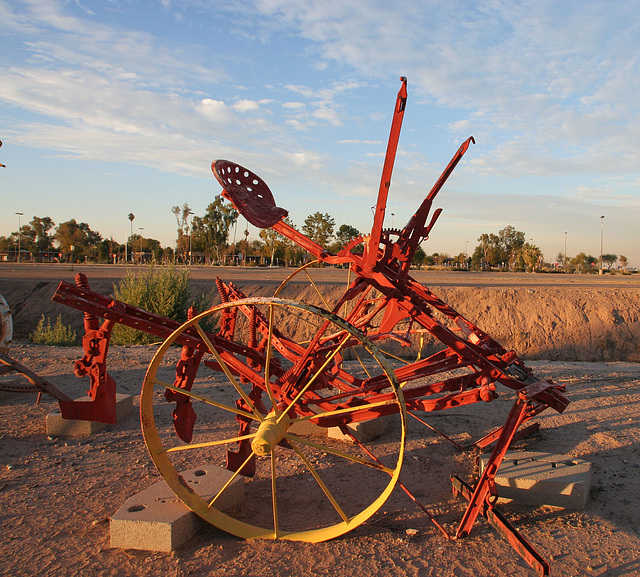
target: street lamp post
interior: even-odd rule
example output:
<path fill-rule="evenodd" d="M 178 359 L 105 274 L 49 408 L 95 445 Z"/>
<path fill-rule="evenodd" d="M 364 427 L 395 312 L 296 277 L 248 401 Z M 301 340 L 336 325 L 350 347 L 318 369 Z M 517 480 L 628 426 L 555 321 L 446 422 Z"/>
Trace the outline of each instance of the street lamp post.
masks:
<path fill-rule="evenodd" d="M 563 268 L 563 272 L 566 272 L 567 252 L 567 233 L 565 230 L 564 237 L 564 253 Z"/>
<path fill-rule="evenodd" d="M 132 244 L 131 249 L 131 259 L 133 263 L 133 257 L 134 249 L 132 235 L 133 237 L 133 220 L 135 219 L 135 215 L 133 213 L 129 213 L 128 216 L 129 221 L 130 219 L 130 236 Z M 128 242 L 126 242 L 125 245 L 125 265 L 126 263 L 127 258 L 126 251 L 126 246 Z"/>
<path fill-rule="evenodd" d="M 603 275 L 603 225 L 605 216 L 600 216 L 601 222 L 601 233 L 600 254 L 600 269 L 599 274 Z"/>
<path fill-rule="evenodd" d="M 465 246 L 465 266 L 466 270 L 469 270 L 469 266 L 468 247 L 468 243 L 469 241 L 467 239 Z"/>
<path fill-rule="evenodd" d="M 140 254 L 140 259 L 141 265 L 143 262 L 143 241 L 142 232 L 144 229 L 144 227 L 139 227 L 140 233 L 140 250 L 141 256 Z"/>
<path fill-rule="evenodd" d="M 193 265 L 192 264 L 192 229 L 190 226 L 188 230 L 189 236 L 189 266 Z"/>
<path fill-rule="evenodd" d="M 19 219 L 18 238 L 18 251 L 17 262 L 20 263 L 21 261 L 21 216 L 25 214 L 21 212 L 17 212 L 14 214 L 18 215 Z"/>

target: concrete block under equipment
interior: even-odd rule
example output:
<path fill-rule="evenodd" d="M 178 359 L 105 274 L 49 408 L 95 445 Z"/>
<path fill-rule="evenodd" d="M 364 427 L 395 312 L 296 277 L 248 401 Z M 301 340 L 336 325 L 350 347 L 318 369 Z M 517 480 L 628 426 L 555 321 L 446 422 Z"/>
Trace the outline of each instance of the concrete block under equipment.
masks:
<path fill-rule="evenodd" d="M 64 419 L 59 409 L 49 412 L 46 418 L 46 431 L 48 436 L 80 436 L 93 434 L 113 427 L 113 425 L 93 421 Z M 116 396 L 116 408 L 117 420 L 120 421 L 134 413 L 133 396 L 119 393 Z M 77 402 L 89 402 L 92 400 L 88 396 L 77 400 Z"/>
<path fill-rule="evenodd" d="M 159 482 L 128 499 L 110 520 L 110 537 L 111 547 L 117 548 L 164 552 L 173 551 L 194 536 L 207 523 L 187 508 L 175 495 L 165 482 Z M 197 487 L 196 491 L 202 495 L 215 495 L 234 473 L 226 469 L 211 465 L 188 470 L 181 475 L 187 484 Z M 244 498 L 244 478 L 238 475 L 217 501 L 217 508 L 225 511 L 241 504 Z"/>
<path fill-rule="evenodd" d="M 390 419 L 387 417 L 380 417 L 373 419 L 345 425 L 359 442 L 368 442 L 380 436 L 385 433 L 389 426 Z M 327 437 L 334 439 L 348 441 L 353 440 L 349 436 L 344 434 L 339 427 L 330 427 L 327 431 Z"/>
<path fill-rule="evenodd" d="M 509 451 L 505 455 L 504 459 L 495 477 L 496 488 L 501 499 L 512 499 L 518 503 L 537 506 L 547 505 L 571 509 L 584 509 L 590 490 L 592 478 L 591 462 L 565 455 L 534 452 Z M 489 457 L 480 457 L 480 473 L 482 474 Z"/>

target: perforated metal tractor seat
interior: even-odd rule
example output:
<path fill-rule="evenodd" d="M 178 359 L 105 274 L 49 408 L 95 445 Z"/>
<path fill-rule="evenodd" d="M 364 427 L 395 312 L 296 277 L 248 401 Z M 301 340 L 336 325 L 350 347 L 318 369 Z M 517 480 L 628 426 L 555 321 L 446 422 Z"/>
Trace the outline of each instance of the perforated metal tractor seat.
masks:
<path fill-rule="evenodd" d="M 288 211 L 275 205 L 274 198 L 268 186 L 259 176 L 247 169 L 235 163 L 224 160 L 216 160 L 211 166 L 214 175 L 224 190 L 224 196 L 230 200 L 241 214 L 253 225 L 260 228 L 269 228 L 288 215 Z"/>

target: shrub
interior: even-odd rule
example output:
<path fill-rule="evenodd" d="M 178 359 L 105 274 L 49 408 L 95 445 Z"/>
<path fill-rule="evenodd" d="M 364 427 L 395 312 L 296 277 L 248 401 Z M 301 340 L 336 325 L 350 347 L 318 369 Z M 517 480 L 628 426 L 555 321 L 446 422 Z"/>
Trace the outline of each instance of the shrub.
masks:
<path fill-rule="evenodd" d="M 177 271 L 173 266 L 162 270 L 151 267 L 144 272 L 137 274 L 129 271 L 119 284 L 114 286 L 114 298 L 147 311 L 167 317 L 183 323 L 187 317 L 189 290 L 189 274 L 187 270 Z M 146 344 L 159 341 L 158 337 L 134 329 L 118 323 L 114 328 L 111 341 L 114 344 Z"/>
<path fill-rule="evenodd" d="M 73 346 L 79 343 L 75 330 L 74 332 L 71 327 L 62 323 L 61 315 L 58 315 L 55 325 L 51 326 L 50 319 L 42 316 L 36 328 L 30 335 L 32 342 L 39 344 L 58 346 Z"/>

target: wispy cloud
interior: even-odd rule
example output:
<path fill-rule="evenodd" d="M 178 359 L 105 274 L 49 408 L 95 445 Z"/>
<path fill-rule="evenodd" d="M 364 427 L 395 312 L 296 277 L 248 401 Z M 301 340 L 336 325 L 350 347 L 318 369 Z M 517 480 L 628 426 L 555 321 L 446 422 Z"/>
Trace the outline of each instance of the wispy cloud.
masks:
<path fill-rule="evenodd" d="M 339 1 L 259 0 L 254 5 L 270 20 L 279 19 L 315 46 L 314 57 L 359 70 L 364 76 L 387 77 L 391 69 L 408 75 L 419 96 L 442 107 L 460 109 L 461 119 L 451 125 L 452 132 L 471 131 L 484 137 L 486 165 L 496 171 L 525 174 L 547 169 L 550 164 L 544 152 L 563 144 L 573 147 L 574 162 L 563 162 L 561 170 L 582 170 L 585 164 L 594 162 L 593 144 L 602 143 L 603 164 L 609 164 L 608 154 L 621 153 L 614 169 L 635 171 L 640 159 L 637 146 L 640 132 L 640 63 L 636 47 L 640 31 L 635 3 L 533 2 L 496 1 L 487 3 L 447 2 L 393 5 L 382 1 L 344 3 Z M 495 154 L 494 146 L 513 147 L 512 155 Z M 559 153 L 566 160 L 566 148 Z M 528 146 L 521 136 L 528 135 Z"/>

